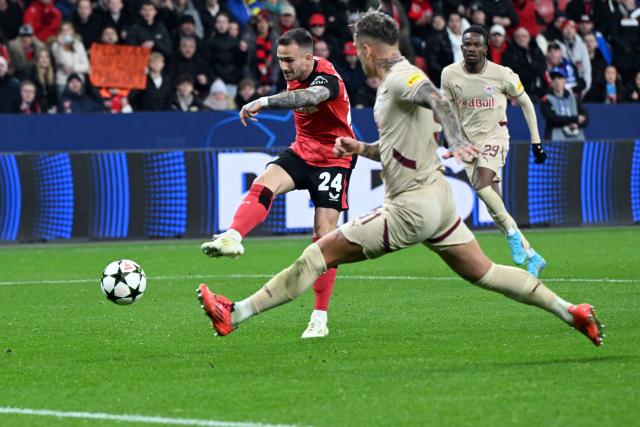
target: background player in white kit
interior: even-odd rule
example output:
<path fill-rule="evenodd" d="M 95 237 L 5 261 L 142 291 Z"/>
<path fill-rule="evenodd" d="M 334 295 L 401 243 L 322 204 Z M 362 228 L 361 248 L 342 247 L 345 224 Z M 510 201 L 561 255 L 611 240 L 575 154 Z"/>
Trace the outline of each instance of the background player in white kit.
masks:
<path fill-rule="evenodd" d="M 470 181 L 479 197 L 485 204 L 496 225 L 506 236 L 514 263 L 521 265 L 527 263 L 527 270 L 536 277 L 546 266 L 546 261 L 536 253 L 519 230 L 517 224 L 507 211 L 501 196 L 499 173 L 505 162 L 509 146 L 509 134 L 507 126 L 506 107 L 510 97 L 521 106 L 530 131 L 532 148 L 536 163 L 543 163 L 547 156 L 541 144 L 534 107 L 517 74 L 510 69 L 487 60 L 488 35 L 485 29 L 479 26 L 472 26 L 463 32 L 462 46 L 463 60 L 445 67 L 441 77 L 441 86 L 444 93 L 452 102 L 460 120 L 464 139 L 481 150 L 480 155 L 471 162 L 465 162 L 465 169 Z"/>
<path fill-rule="evenodd" d="M 212 294 L 206 284 L 199 285 L 198 296 L 218 335 L 224 336 L 232 332 L 238 324 L 259 313 L 290 301 L 312 286 L 317 277 L 332 266 L 376 257 L 420 243 L 434 251 L 459 275 L 478 286 L 501 293 L 520 302 L 544 308 L 585 334 L 596 345 L 600 345 L 603 337 L 592 307 L 588 304 L 573 305 L 560 298 L 528 272 L 517 268 L 493 264 L 483 253 L 473 235 L 457 215 L 453 193 L 443 175 L 436 151 L 437 145 L 433 139 L 433 119 L 423 107 L 431 107 L 438 116 L 450 144 L 449 157 L 464 158 L 477 155 L 478 149 L 462 139 L 460 127 L 450 103 L 433 85 L 421 70 L 413 66 L 400 55 L 398 47 L 398 27 L 393 19 L 381 12 L 367 12 L 357 23 L 354 37 L 358 54 L 366 74 L 381 79 L 374 111 L 380 130 L 380 140 L 373 144 L 366 144 L 349 137 L 336 138 L 335 155 L 360 155 L 382 162 L 386 198 L 382 207 L 365 216 L 348 222 L 309 246 L 291 266 L 277 274 L 252 296 L 234 303 L 224 296 Z"/>

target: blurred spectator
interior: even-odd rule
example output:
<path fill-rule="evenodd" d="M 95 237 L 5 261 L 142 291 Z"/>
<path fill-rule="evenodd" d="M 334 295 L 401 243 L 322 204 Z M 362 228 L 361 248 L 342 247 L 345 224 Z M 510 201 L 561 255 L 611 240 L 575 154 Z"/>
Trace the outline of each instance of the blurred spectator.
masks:
<path fill-rule="evenodd" d="M 437 87 L 440 87 L 441 73 L 444 67 L 454 62 L 454 57 L 452 44 L 449 35 L 448 31 L 445 26 L 445 18 L 441 15 L 435 15 L 432 21 L 432 31 L 427 40 L 425 50 L 425 57 L 428 65 L 427 72 L 429 77 Z"/>
<path fill-rule="evenodd" d="M 551 88 L 542 99 L 541 106 L 541 111 L 545 120 L 545 138 L 554 141 L 584 141 L 584 134 L 583 129 L 587 124 L 588 118 L 588 114 L 580 102 L 571 91 L 565 88 L 565 74 L 563 69 L 555 69 L 550 72 L 551 84 Z"/>
<path fill-rule="evenodd" d="M 204 106 L 213 111 L 218 111 L 231 110 L 236 108 L 232 99 L 227 92 L 225 84 L 221 79 L 216 79 L 212 84 L 210 90 L 209 95 L 203 103 Z"/>
<path fill-rule="evenodd" d="M 180 25 L 184 22 L 183 18 L 188 17 L 192 17 L 193 31 L 184 32 L 183 30 L 184 35 L 194 35 L 200 40 L 204 35 L 204 29 L 200 15 L 192 0 L 173 0 L 173 6 L 178 18 L 178 25 Z"/>
<path fill-rule="evenodd" d="M 611 17 L 612 15 L 607 0 L 570 0 L 565 9 L 567 19 L 579 22 L 584 15 L 588 16 L 591 21 L 595 23 L 596 29 L 604 34 L 609 34 Z M 613 0 L 613 4 L 617 3 Z"/>
<path fill-rule="evenodd" d="M 604 71 L 607 65 L 608 65 L 601 52 L 598 45 L 595 34 L 591 33 L 586 33 L 583 37 L 589 56 L 591 64 L 592 86 L 602 84 L 604 77 Z"/>
<path fill-rule="evenodd" d="M 536 0 L 514 0 L 514 9 L 519 19 L 519 24 L 516 26 L 512 26 L 512 28 L 521 27 L 526 29 L 531 38 L 536 38 L 540 32 L 540 28 L 538 22 L 538 17 L 536 13 Z M 508 35 L 512 34 L 508 31 Z"/>
<path fill-rule="evenodd" d="M 577 27 L 575 22 L 571 20 L 566 20 L 562 26 L 562 44 L 563 56 L 569 59 L 577 68 L 579 76 L 583 78 L 586 86 L 581 90 L 582 95 L 590 89 L 592 80 L 591 65 L 587 48 L 581 37 L 577 35 Z"/>
<path fill-rule="evenodd" d="M 327 44 L 324 40 L 319 40 L 314 43 L 313 50 L 313 55 L 321 58 L 328 59 L 329 59 L 331 53 Z"/>
<path fill-rule="evenodd" d="M 62 14 L 63 20 L 69 20 L 75 11 L 76 11 L 77 7 L 78 0 L 55 0 L 55 6 Z"/>
<path fill-rule="evenodd" d="M 344 57 L 344 61 L 336 65 L 337 70 L 342 78 L 350 98 L 357 97 L 356 93 L 360 87 L 364 85 L 366 77 L 357 57 L 356 48 L 353 41 L 345 42 L 342 53 Z"/>
<path fill-rule="evenodd" d="M 410 32 L 414 49 L 421 51 L 423 50 L 422 42 L 426 40 L 430 32 L 430 26 L 433 15 L 433 9 L 429 0 L 412 0 L 408 2 L 408 9 L 407 14 L 410 24 Z"/>
<path fill-rule="evenodd" d="M 519 22 L 519 18 L 515 11 L 514 6 L 511 0 L 479 0 L 480 8 L 487 14 L 487 23 L 490 25 L 500 25 L 506 28 L 518 25 Z"/>
<path fill-rule="evenodd" d="M 0 57 L 0 113 L 16 113 L 20 112 L 20 105 L 21 101 L 20 90 L 20 85 L 19 81 L 8 74 L 8 63 L 4 57 Z"/>
<path fill-rule="evenodd" d="M 173 76 L 177 77 L 182 75 L 186 75 L 190 76 L 196 92 L 200 96 L 207 95 L 211 80 L 211 73 L 204 59 L 198 53 L 196 47 L 196 40 L 192 37 L 183 37 L 180 42 L 179 49 L 174 62 L 174 67 Z"/>
<path fill-rule="evenodd" d="M 201 111 L 203 108 L 202 104 L 199 99 L 195 96 L 194 91 L 193 81 L 190 75 L 181 75 L 177 81 L 177 89 L 172 101 L 171 107 L 173 111 L 190 112 L 194 112 Z"/>
<path fill-rule="evenodd" d="M 252 19 L 252 28 L 255 35 L 255 40 L 253 41 L 254 49 L 254 53 L 251 57 L 251 65 L 252 73 L 258 81 L 260 86 L 269 86 L 269 91 L 276 82 L 278 78 L 279 68 L 273 58 L 277 58 L 276 52 L 277 46 L 277 34 L 272 29 L 268 17 L 265 13 L 261 13 Z"/>
<path fill-rule="evenodd" d="M 141 5 L 140 10 L 140 20 L 128 30 L 127 39 L 127 44 L 145 47 L 160 53 L 168 60 L 172 57 L 172 45 L 170 36 L 167 29 L 161 20 L 157 18 L 158 12 L 156 6 L 149 0 L 144 0 Z"/>
<path fill-rule="evenodd" d="M 460 62 L 463 58 L 461 49 L 462 39 L 462 34 L 464 30 L 461 15 L 456 13 L 452 13 L 448 18 L 447 27 L 447 31 L 450 42 L 452 48 L 453 58 L 453 62 Z M 449 65 L 448 63 L 443 66 Z"/>
<path fill-rule="evenodd" d="M 340 44 L 337 40 L 345 40 L 350 39 L 350 29 L 348 28 L 349 20 L 347 12 L 349 1 L 343 0 L 294 0 L 298 14 L 299 22 L 302 24 L 308 23 L 312 15 L 317 14 L 323 15 L 325 19 L 326 32 L 332 35 L 336 40 L 338 49 Z M 367 9 L 365 1 L 361 1 L 359 11 L 363 11 Z M 375 9 L 379 6 L 380 2 L 376 0 Z M 331 49 L 331 43 L 329 43 Z"/>
<path fill-rule="evenodd" d="M 131 90 L 119 88 L 108 88 L 104 87 L 99 89 L 98 95 L 103 105 L 105 111 L 112 113 L 131 113 L 133 110 L 129 103 L 128 96 Z"/>
<path fill-rule="evenodd" d="M 32 29 L 30 25 L 26 24 L 20 27 L 19 32 L 19 36 L 15 39 L 9 42 L 8 49 L 11 60 L 11 64 L 13 68 L 15 75 L 20 78 L 25 75 L 35 62 L 36 54 L 41 50 L 46 49 L 44 43 L 34 37 Z"/>
<path fill-rule="evenodd" d="M 257 93 L 255 81 L 249 78 L 245 78 L 238 83 L 238 90 L 235 99 L 236 108 L 240 108 L 245 105 L 259 98 L 260 94 Z"/>
<path fill-rule="evenodd" d="M 179 25 L 173 37 L 173 41 L 174 53 L 179 49 L 179 45 L 182 38 L 192 38 L 196 43 L 196 50 L 200 56 L 204 54 L 204 45 L 196 32 L 196 28 L 195 21 L 192 15 L 189 14 L 181 16 Z"/>
<path fill-rule="evenodd" d="M 74 73 L 80 75 L 84 80 L 84 76 L 89 70 L 89 63 L 87 54 L 83 44 L 77 39 L 73 26 L 70 22 L 65 21 L 62 25 L 58 36 L 51 49 L 55 61 L 56 69 L 56 82 L 62 91 L 66 84 L 70 75 Z"/>
<path fill-rule="evenodd" d="M 47 49 L 38 50 L 34 67 L 31 68 L 27 76 L 28 80 L 34 83 L 36 90 L 36 99 L 42 110 L 51 113 L 57 112 L 59 102 L 58 89 L 56 83 L 55 72 L 51 55 Z"/>
<path fill-rule="evenodd" d="M 614 65 L 608 65 L 604 71 L 604 77 L 599 80 L 598 84 L 594 84 L 590 91 L 584 96 L 584 102 L 602 103 L 609 104 L 616 104 L 622 102 L 622 85 L 617 70 Z"/>
<path fill-rule="evenodd" d="M 119 43 L 119 36 L 116 27 L 108 25 L 103 28 L 100 38 L 100 43 L 114 45 Z"/>
<path fill-rule="evenodd" d="M 378 88 L 380 84 L 380 80 L 376 77 L 369 77 L 365 79 L 365 84 L 359 87 L 357 91 L 353 101 L 351 101 L 355 108 L 371 108 L 375 103 Z"/>
<path fill-rule="evenodd" d="M 613 61 L 622 76 L 624 82 L 628 82 L 634 77 L 637 70 L 640 69 L 640 8 L 638 8 L 634 0 L 620 0 L 615 9 L 611 30 L 611 40 L 613 48 Z"/>
<path fill-rule="evenodd" d="M 207 44 L 208 64 L 215 78 L 220 78 L 227 85 L 232 87 L 230 89 L 235 97 L 235 88 L 233 87 L 242 77 L 242 71 L 247 61 L 247 46 L 245 42 L 233 37 L 229 34 L 229 16 L 225 13 L 219 13 L 216 19 L 216 34 L 208 40 Z"/>
<path fill-rule="evenodd" d="M 577 68 L 573 63 L 563 56 L 562 46 L 556 42 L 549 43 L 547 54 L 547 63 L 545 79 L 550 87 L 551 81 L 549 72 L 554 69 L 559 69 L 563 71 L 564 79 L 562 86 L 576 94 L 581 93 L 585 86 L 584 80 L 578 75 Z"/>
<path fill-rule="evenodd" d="M 470 25 L 477 25 L 482 27 L 489 31 L 490 29 L 488 25 L 486 13 L 480 8 L 478 3 L 473 3 L 470 8 L 471 13 L 470 16 Z"/>
<path fill-rule="evenodd" d="M 268 13 L 276 16 L 281 14 L 283 8 L 290 5 L 286 0 L 266 0 L 262 2 L 263 6 Z"/>
<path fill-rule="evenodd" d="M 21 114 L 39 114 L 42 112 L 42 108 L 36 98 L 36 88 L 33 82 L 27 80 L 23 80 L 20 85 L 20 94 L 21 98 L 20 111 Z"/>
<path fill-rule="evenodd" d="M 578 23 L 578 31 L 580 35 L 583 39 L 589 34 L 593 34 L 597 43 L 598 49 L 604 58 L 607 64 L 610 64 L 612 61 L 612 56 L 608 41 L 606 39 L 601 32 L 595 30 L 593 23 L 590 19 L 588 15 L 583 15 Z M 592 75 L 596 74 L 592 72 Z"/>
<path fill-rule="evenodd" d="M 133 90 L 129 96 L 129 101 L 135 111 L 167 111 L 171 109 L 171 103 L 173 91 L 169 76 L 165 72 L 165 60 L 162 54 L 158 52 L 153 52 L 149 58 L 149 71 L 147 79 L 147 87 L 143 90 Z"/>
<path fill-rule="evenodd" d="M 562 39 L 562 27 L 566 19 L 564 12 L 557 10 L 554 15 L 553 23 L 550 25 L 548 25 L 544 34 L 545 39 L 550 42 Z"/>
<path fill-rule="evenodd" d="M 546 91 L 546 85 L 544 84 L 545 64 L 545 56 L 524 27 L 519 27 L 513 34 L 513 39 L 509 46 L 502 56 L 502 65 L 509 67 L 518 74 L 525 90 L 534 100 L 543 95 Z"/>
<path fill-rule="evenodd" d="M 127 10 L 123 8 L 123 0 L 106 0 L 107 10 L 100 13 L 99 18 L 101 23 L 101 27 L 103 30 L 108 26 L 114 27 L 117 31 L 120 40 L 125 40 L 127 37 L 127 31 L 134 23 L 134 18 Z"/>
<path fill-rule="evenodd" d="M 502 64 L 502 57 L 508 46 L 506 42 L 506 32 L 504 27 L 498 24 L 496 24 L 491 27 L 490 33 L 489 46 L 488 59 L 497 64 Z"/>
<path fill-rule="evenodd" d="M 23 12 L 19 3 L 12 0 L 0 0 L 0 32 L 3 32 L 7 40 L 12 40 L 18 36 L 18 32 L 23 20 Z"/>
<path fill-rule="evenodd" d="M 93 43 L 97 41 L 100 35 L 100 25 L 98 17 L 93 12 L 92 4 L 90 0 L 78 0 L 77 9 L 72 18 L 73 25 L 76 31 L 80 36 L 86 50 L 88 50 Z"/>
<path fill-rule="evenodd" d="M 297 27 L 298 23 L 296 19 L 296 12 L 294 7 L 289 5 L 282 7 L 280 16 L 278 20 L 277 31 L 279 34 L 283 34 L 293 28 Z"/>
<path fill-rule="evenodd" d="M 2 32 L 1 27 L 0 30 L 0 56 L 4 57 L 8 64 L 9 68 L 11 71 L 13 70 L 9 53 L 8 45 L 7 44 L 3 33 Z"/>
<path fill-rule="evenodd" d="M 34 35 L 41 41 L 47 42 L 50 37 L 54 37 L 58 34 L 62 21 L 62 13 L 54 7 L 51 0 L 34 0 L 25 11 L 23 19 L 24 24 L 29 24 L 33 30 Z"/>
<path fill-rule="evenodd" d="M 332 62 L 336 62 L 339 58 L 339 53 L 340 51 L 338 42 L 332 35 L 327 33 L 326 28 L 326 19 L 321 13 L 312 14 L 308 23 L 308 27 L 313 39 L 314 45 L 319 41 L 323 41 L 326 43 L 330 56 Z"/>
<path fill-rule="evenodd" d="M 62 93 L 59 108 L 60 113 L 77 113 L 98 112 L 103 111 L 102 106 L 95 100 L 85 93 L 83 81 L 80 75 L 76 73 L 69 74 L 69 76 L 66 87 Z"/>
<path fill-rule="evenodd" d="M 634 103 L 640 102 L 640 71 L 637 71 L 632 82 L 628 85 L 624 92 L 624 96 L 623 101 L 625 102 Z"/>
<path fill-rule="evenodd" d="M 367 5 L 371 8 L 376 9 L 392 17 L 398 25 L 400 31 L 399 36 L 399 45 L 401 54 L 413 64 L 415 57 L 415 53 L 410 41 L 410 27 L 409 20 L 401 3 L 400 0 L 369 0 Z"/>
<path fill-rule="evenodd" d="M 203 39 L 207 39 L 214 33 L 216 22 L 216 18 L 219 13 L 223 12 L 228 13 L 225 8 L 221 6 L 219 0 L 204 0 L 204 6 L 200 10 L 200 16 L 202 21 L 204 33 Z"/>

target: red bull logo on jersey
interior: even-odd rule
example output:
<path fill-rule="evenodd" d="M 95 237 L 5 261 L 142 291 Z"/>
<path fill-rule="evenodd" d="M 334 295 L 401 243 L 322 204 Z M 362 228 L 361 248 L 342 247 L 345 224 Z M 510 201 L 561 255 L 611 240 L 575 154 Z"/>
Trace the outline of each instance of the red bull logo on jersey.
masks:
<path fill-rule="evenodd" d="M 458 102 L 462 108 L 495 108 L 495 99 L 492 97 L 488 98 L 477 98 L 462 99 Z"/>

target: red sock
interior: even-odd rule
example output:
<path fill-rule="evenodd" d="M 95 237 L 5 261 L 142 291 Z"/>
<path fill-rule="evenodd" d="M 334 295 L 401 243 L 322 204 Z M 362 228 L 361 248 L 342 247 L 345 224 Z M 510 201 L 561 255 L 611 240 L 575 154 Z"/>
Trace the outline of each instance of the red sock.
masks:
<path fill-rule="evenodd" d="M 254 183 L 238 208 L 234 216 L 233 221 L 230 227 L 238 232 L 244 237 L 252 230 L 267 218 L 273 197 L 273 192 L 266 187 L 260 184 Z"/>
<path fill-rule="evenodd" d="M 317 310 L 328 311 L 328 307 L 335 281 L 337 272 L 337 268 L 331 268 L 317 278 L 313 286 L 315 297 L 315 302 L 314 309 Z M 319 238 L 312 238 L 313 242 L 319 240 Z"/>

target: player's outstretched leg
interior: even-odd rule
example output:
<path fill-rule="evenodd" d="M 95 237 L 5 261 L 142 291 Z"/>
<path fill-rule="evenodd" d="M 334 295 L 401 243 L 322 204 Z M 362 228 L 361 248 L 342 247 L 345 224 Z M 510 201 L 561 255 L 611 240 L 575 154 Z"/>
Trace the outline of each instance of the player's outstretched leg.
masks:
<path fill-rule="evenodd" d="M 574 305 L 562 299 L 531 274 L 521 269 L 495 264 L 488 259 L 475 240 L 461 245 L 451 246 L 439 252 L 440 255 L 454 271 L 467 280 L 483 288 L 497 292 L 517 301 L 542 308 L 552 313 L 585 335 L 597 346 L 601 345 L 604 337 L 602 333 L 602 326 L 596 317 L 593 308 L 588 304 Z"/>

